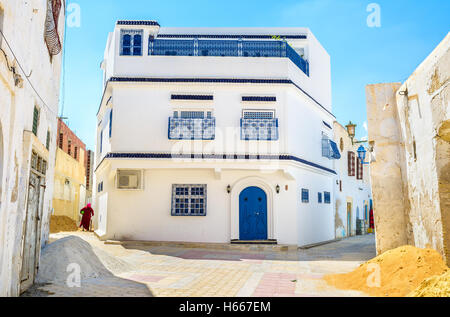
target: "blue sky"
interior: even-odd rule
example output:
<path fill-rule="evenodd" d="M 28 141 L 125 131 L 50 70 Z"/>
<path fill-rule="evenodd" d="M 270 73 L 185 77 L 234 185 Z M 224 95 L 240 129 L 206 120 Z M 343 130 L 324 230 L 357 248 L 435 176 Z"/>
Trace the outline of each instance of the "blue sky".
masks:
<path fill-rule="evenodd" d="M 365 137 L 367 133 L 363 126 L 366 121 L 365 84 L 404 81 L 449 32 L 450 0 L 415 1 L 411 0 L 283 0 L 279 1 L 257 0 L 120 0 L 69 0 L 66 2 L 78 4 L 81 10 L 81 27 L 69 27 L 66 32 L 64 82 L 61 104 L 64 99 L 64 117 L 68 117 L 68 124 L 86 144 L 88 148 L 94 149 L 96 125 L 96 114 L 102 93 L 102 73 L 100 68 L 108 32 L 112 32 L 116 19 L 155 19 L 164 27 L 309 27 L 331 56 L 332 75 L 333 111 L 339 122 L 345 124 L 350 120 L 358 124 L 356 137 Z M 377 3 L 381 10 L 381 26 L 373 28 L 367 26 L 367 18 L 370 13 L 365 10 L 370 3 Z"/>

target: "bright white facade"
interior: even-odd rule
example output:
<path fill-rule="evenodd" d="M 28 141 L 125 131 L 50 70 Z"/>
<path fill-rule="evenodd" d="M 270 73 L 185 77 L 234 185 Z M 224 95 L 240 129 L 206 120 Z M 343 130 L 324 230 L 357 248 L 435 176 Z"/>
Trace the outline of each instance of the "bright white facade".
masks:
<path fill-rule="evenodd" d="M 335 188 L 336 178 L 334 156 L 338 155 L 336 146 L 332 148 L 334 117 L 331 112 L 331 90 L 330 57 L 308 28 L 163 28 L 153 21 L 119 21 L 109 35 L 102 65 L 104 73 L 104 93 L 98 113 L 94 198 L 96 233 L 103 239 L 172 241 L 227 243 L 233 240 L 276 240 L 278 244 L 305 245 L 335 239 Z M 329 149 L 323 149 L 324 139 L 329 139 Z"/>

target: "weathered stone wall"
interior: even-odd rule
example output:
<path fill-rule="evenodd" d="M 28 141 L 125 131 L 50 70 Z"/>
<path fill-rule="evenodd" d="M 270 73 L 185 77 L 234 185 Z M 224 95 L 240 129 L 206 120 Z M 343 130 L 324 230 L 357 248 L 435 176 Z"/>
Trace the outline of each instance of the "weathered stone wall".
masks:
<path fill-rule="evenodd" d="M 450 33 L 423 62 L 403 85 L 395 84 L 370 85 L 366 87 L 369 122 L 369 139 L 374 141 L 378 161 L 372 165 L 372 178 L 374 198 L 374 209 L 377 234 L 377 248 L 379 252 L 407 243 L 420 247 L 431 247 L 440 252 L 450 264 L 450 116 L 449 94 L 450 62 Z M 402 221 L 388 221 L 391 210 L 403 210 L 406 218 Z"/>
<path fill-rule="evenodd" d="M 406 227 L 407 223 L 405 213 L 408 208 L 405 200 L 402 170 L 402 142 L 398 122 L 397 109 L 395 97 L 395 93 L 401 84 L 397 83 L 368 85 L 366 88 L 368 121 L 368 132 L 369 140 L 374 142 L 374 152 L 377 160 L 371 163 L 370 174 L 371 172 L 374 217 L 376 236 L 377 252 L 381 253 L 407 243 Z"/>

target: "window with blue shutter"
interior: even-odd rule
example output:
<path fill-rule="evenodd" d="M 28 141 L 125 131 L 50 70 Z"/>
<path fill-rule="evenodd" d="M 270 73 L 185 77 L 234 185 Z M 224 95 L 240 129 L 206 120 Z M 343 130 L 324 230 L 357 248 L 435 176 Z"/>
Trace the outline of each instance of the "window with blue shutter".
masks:
<path fill-rule="evenodd" d="M 302 198 L 302 202 L 305 203 L 309 203 L 309 190 L 307 189 L 302 189 L 301 198 Z"/>
<path fill-rule="evenodd" d="M 100 155 L 102 153 L 102 149 L 103 137 L 103 129 L 100 134 L 100 147 L 99 151 L 100 149 Z"/>
<path fill-rule="evenodd" d="M 109 138 L 111 138 L 112 134 L 112 121 L 113 115 L 113 111 L 112 108 L 110 112 L 109 125 Z"/>
<path fill-rule="evenodd" d="M 331 195 L 330 192 L 324 192 L 324 203 L 326 204 L 330 204 L 331 202 L 330 197 L 331 199 Z"/>
<path fill-rule="evenodd" d="M 275 116 L 275 110 L 262 111 L 248 110 L 244 110 L 242 114 L 241 123 L 240 121 L 241 129 L 241 140 L 256 140 L 275 141 L 279 139 L 278 130 L 278 120 Z"/>
<path fill-rule="evenodd" d="M 318 194 L 318 203 L 322 203 L 322 194 L 320 191 Z"/>
<path fill-rule="evenodd" d="M 125 56 L 142 56 L 142 44 L 143 30 L 121 30 L 121 44 L 120 55 Z"/>
<path fill-rule="evenodd" d="M 168 132 L 168 138 L 171 140 L 215 140 L 215 119 L 212 115 L 211 111 L 206 111 L 206 119 L 205 116 L 205 111 L 174 111 L 173 117 L 169 117 Z"/>

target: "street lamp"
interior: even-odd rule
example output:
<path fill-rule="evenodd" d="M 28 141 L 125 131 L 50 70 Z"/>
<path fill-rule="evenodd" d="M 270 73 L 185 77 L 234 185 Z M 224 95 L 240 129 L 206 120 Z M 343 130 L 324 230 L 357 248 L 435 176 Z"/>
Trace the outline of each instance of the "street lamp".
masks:
<path fill-rule="evenodd" d="M 367 152 L 363 145 L 360 145 L 357 151 L 359 160 L 360 160 L 361 164 L 370 164 L 370 162 L 365 162 L 366 152 Z"/>
<path fill-rule="evenodd" d="M 350 120 L 349 124 L 346 125 L 347 131 L 353 143 L 353 139 L 355 136 L 355 130 L 356 124 L 353 124 Z"/>

